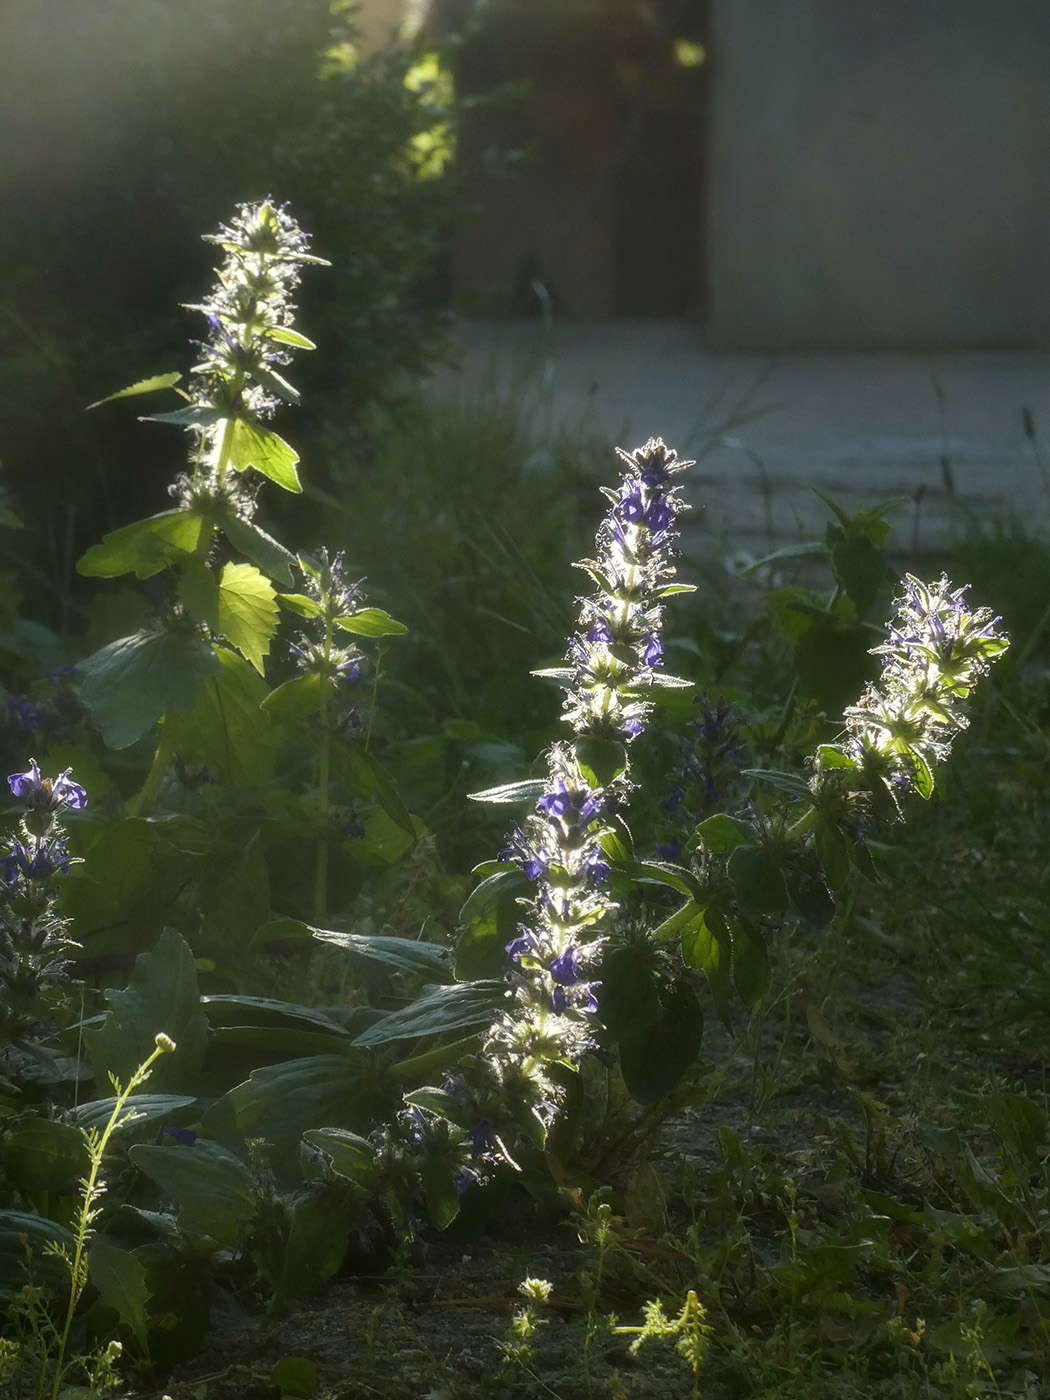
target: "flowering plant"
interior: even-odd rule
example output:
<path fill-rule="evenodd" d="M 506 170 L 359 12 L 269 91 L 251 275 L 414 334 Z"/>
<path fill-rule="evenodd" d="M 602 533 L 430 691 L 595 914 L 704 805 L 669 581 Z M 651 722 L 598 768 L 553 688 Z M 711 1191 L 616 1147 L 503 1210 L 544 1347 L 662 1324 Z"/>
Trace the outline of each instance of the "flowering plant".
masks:
<path fill-rule="evenodd" d="M 31 760 L 28 770 L 7 777 L 10 793 L 25 803 L 17 835 L 11 841 L 8 853 L 0 861 L 0 1076 L 18 1076 L 18 1062 L 24 1060 L 28 1045 L 36 1045 L 55 1029 L 52 1019 L 60 1009 L 52 1004 L 54 991 L 66 980 L 69 963 L 66 955 L 76 946 L 68 932 L 68 921 L 56 915 L 57 877 L 68 872 L 72 860 L 59 814 L 65 809 L 82 810 L 88 801 L 84 788 L 72 779 L 68 768 L 53 780 L 42 776 L 36 760 Z"/>

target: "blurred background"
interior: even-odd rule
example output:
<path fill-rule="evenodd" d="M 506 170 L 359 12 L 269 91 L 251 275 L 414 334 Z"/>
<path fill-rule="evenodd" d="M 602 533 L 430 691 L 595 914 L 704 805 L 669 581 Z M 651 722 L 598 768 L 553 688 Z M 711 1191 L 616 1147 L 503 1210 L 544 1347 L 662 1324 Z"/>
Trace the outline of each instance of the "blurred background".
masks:
<path fill-rule="evenodd" d="M 757 480 L 755 458 L 794 433 L 799 445 L 785 472 L 819 448 L 827 425 L 806 433 L 782 418 L 765 442 L 724 449 L 731 413 L 701 412 L 723 369 L 738 375 L 731 401 L 740 409 L 750 384 L 790 356 L 913 355 L 923 377 L 921 414 L 903 412 L 879 487 L 949 491 L 970 465 L 984 481 L 996 460 L 1030 465 L 1050 323 L 1050 11 L 1043 0 L 792 0 L 334 0 L 6 0 L 0 11 L 0 482 L 35 536 L 22 562 L 38 575 L 32 606 L 65 608 L 75 591 L 72 561 L 105 530 L 167 505 L 166 489 L 185 452 L 178 436 L 116 404 L 86 414 L 85 405 L 144 375 L 187 366 L 196 318 L 179 304 L 197 300 L 209 282 L 214 251 L 199 240 L 244 199 L 286 199 L 332 269 L 311 272 L 302 291 L 302 323 L 321 349 L 297 370 L 305 405 L 288 431 L 305 454 L 317 511 L 374 461 L 393 415 L 406 413 L 420 376 L 459 361 L 481 375 L 493 357 L 492 325 L 565 326 L 560 393 L 605 407 L 592 422 L 614 436 L 633 382 L 647 409 L 638 431 L 711 437 L 730 467 Z M 956 403 L 1008 398 L 1010 421 L 946 423 L 944 383 L 928 357 L 996 353 L 1010 373 L 958 380 Z M 877 412 L 886 359 L 860 368 L 854 418 Z M 276 502 L 284 526 L 308 535 L 319 517 L 304 503 Z M 839 358 L 817 418 L 852 401 Z M 879 458 L 878 434 L 855 432 L 845 459 Z M 676 394 L 682 426 L 659 393 L 691 364 Z M 456 330 L 458 316 L 486 325 L 484 336 Z M 792 382 L 793 402 L 813 393 Z"/>

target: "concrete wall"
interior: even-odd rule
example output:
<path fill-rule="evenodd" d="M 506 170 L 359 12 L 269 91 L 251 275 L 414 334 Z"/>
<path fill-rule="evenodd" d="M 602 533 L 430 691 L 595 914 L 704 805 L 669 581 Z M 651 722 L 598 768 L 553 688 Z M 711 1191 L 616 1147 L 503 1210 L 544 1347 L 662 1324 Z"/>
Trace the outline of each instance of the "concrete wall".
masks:
<path fill-rule="evenodd" d="M 709 266 L 710 342 L 714 348 L 764 350 L 1050 348 L 1050 3 L 1046 0 L 711 0 L 710 186 L 706 238 Z"/>

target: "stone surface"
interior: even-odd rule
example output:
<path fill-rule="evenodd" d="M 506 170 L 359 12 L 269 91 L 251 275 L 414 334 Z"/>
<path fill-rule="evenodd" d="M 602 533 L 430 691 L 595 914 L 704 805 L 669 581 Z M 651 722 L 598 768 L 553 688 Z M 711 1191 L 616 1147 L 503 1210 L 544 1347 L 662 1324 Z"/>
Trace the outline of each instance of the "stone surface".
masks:
<path fill-rule="evenodd" d="M 698 525 L 757 551 L 821 533 L 829 512 L 813 488 L 829 494 L 847 508 L 901 497 L 907 502 L 894 515 L 899 546 L 927 548 L 973 520 L 1015 515 L 1031 527 L 1045 526 L 1050 515 L 1050 354 L 828 355 L 767 356 L 709 353 L 695 328 L 684 322 L 467 322 L 460 330 L 461 366 L 435 376 L 433 391 L 464 396 L 496 392 L 516 395 L 537 425 L 581 426 L 629 449 L 656 435 L 700 464 L 690 477 Z M 1026 409 L 1036 434 L 1025 434 Z"/>

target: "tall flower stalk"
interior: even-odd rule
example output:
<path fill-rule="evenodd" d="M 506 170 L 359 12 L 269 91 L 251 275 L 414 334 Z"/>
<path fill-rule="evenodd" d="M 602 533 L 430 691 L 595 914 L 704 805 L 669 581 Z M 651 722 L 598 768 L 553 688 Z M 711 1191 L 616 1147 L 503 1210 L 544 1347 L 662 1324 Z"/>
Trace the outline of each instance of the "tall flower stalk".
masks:
<path fill-rule="evenodd" d="M 569 643 L 568 666 L 535 673 L 559 679 L 566 689 L 563 716 L 575 738 L 553 744 L 546 755 L 547 776 L 532 811 L 512 834 L 504 856 L 526 874 L 534 887 L 515 937 L 507 946 L 513 1001 L 490 1030 L 483 1051 L 507 1090 L 547 1124 L 557 1107 L 558 1093 L 546 1070 L 553 1063 L 573 1064 L 593 1045 L 592 1016 L 596 1008 L 594 971 L 605 940 L 605 927 L 616 906 L 608 890 L 609 870 L 604 847 L 613 814 L 630 790 L 628 747 L 644 728 L 657 686 L 686 685 L 660 673 L 663 651 L 660 638 L 664 598 L 692 587 L 674 582 L 673 552 L 677 516 L 684 507 L 674 478 L 689 465 L 656 438 L 630 454 L 619 453 L 627 466 L 617 490 L 603 488 L 611 506 L 597 533 L 597 558 L 580 562 L 597 587 L 580 604 L 577 631 Z"/>
<path fill-rule="evenodd" d="M 933 768 L 948 757 L 954 738 L 969 725 L 962 707 L 977 681 L 1010 643 L 997 629 L 998 620 L 988 608 L 969 609 L 965 601 L 966 586 L 954 588 L 944 576 L 930 585 L 909 574 L 885 643 L 872 650 L 884 658 L 879 682 L 869 684 L 859 702 L 845 711 L 845 735 L 837 744 L 822 746 L 816 754 L 811 788 L 824 805 L 837 798 L 868 805 L 878 817 L 899 818 L 903 799 L 910 791 L 929 798 L 934 788 Z"/>
<path fill-rule="evenodd" d="M 186 389 L 178 388 L 179 373 L 156 375 L 110 397 L 121 398 L 172 388 L 185 402 L 181 409 L 147 416 L 149 421 L 170 423 L 187 431 L 191 437 L 190 464 L 170 488 L 177 507 L 118 530 L 87 552 L 77 567 L 82 574 L 109 577 L 132 572 L 145 579 L 169 567 L 175 572 L 176 596 L 160 628 L 115 642 L 78 666 L 87 679 L 81 693 L 108 742 L 119 749 L 139 738 L 158 717 L 163 720 L 158 748 L 142 789 L 128 806 L 132 813 L 143 813 L 153 805 L 177 744 L 177 714 L 190 710 L 206 677 L 222 669 L 215 643 L 224 642 L 261 673 L 277 623 L 278 607 L 271 579 L 290 586 L 294 556 L 253 523 L 257 487 L 262 477 L 291 492 L 300 492 L 296 451 L 269 426 L 280 402 L 297 403 L 300 395 L 283 375 L 294 351 L 314 348 L 294 327 L 293 297 L 303 263 L 324 263 L 307 252 L 308 238 L 287 211 L 268 201 L 239 205 L 233 219 L 205 239 L 225 250 L 215 284 L 204 301 L 190 308 L 206 316 L 208 333 Z M 156 707 L 143 704 L 142 694 L 157 695 Z"/>
<path fill-rule="evenodd" d="M 34 759 L 26 771 L 8 776 L 10 793 L 26 802 L 20 826 L 7 854 L 0 858 L 0 1051 L 27 1039 L 35 1039 L 48 1030 L 43 1010 L 46 996 L 65 981 L 68 967 L 67 953 L 76 946 L 67 934 L 67 921 L 55 916 L 56 878 L 69 870 L 71 860 L 59 814 L 64 809 L 82 809 L 87 800 L 85 789 L 71 779 L 68 768 L 56 779 L 43 777 Z"/>

